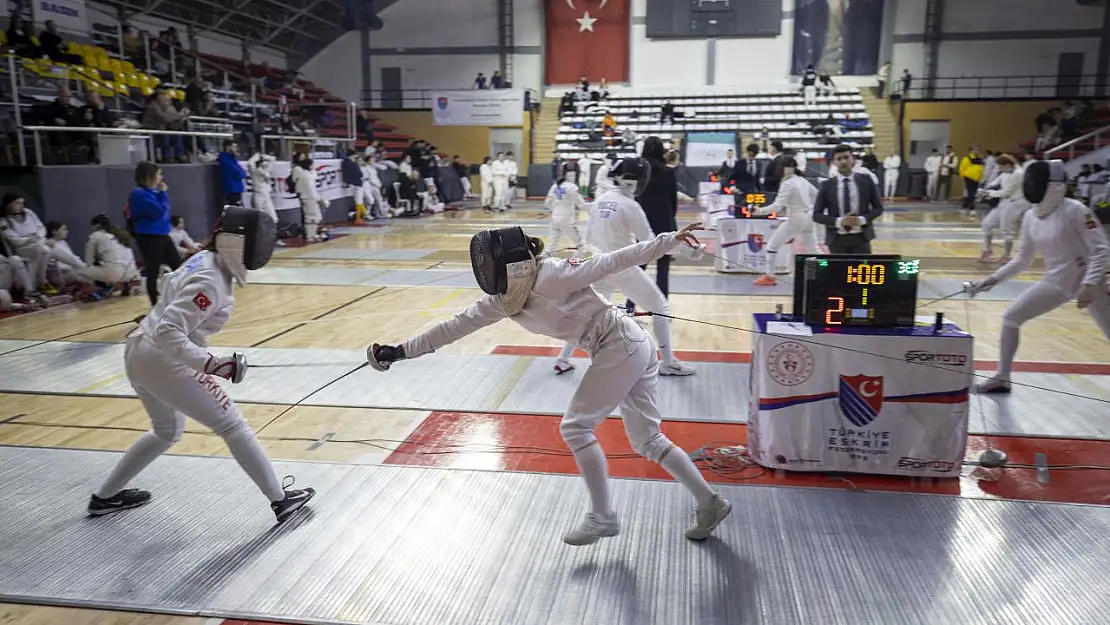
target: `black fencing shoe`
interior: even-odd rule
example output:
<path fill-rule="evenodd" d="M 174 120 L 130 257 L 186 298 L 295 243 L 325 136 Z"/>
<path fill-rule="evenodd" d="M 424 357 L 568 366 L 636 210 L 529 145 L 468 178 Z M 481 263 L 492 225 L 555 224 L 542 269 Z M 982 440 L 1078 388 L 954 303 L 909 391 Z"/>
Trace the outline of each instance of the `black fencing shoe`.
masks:
<path fill-rule="evenodd" d="M 282 501 L 272 502 L 271 506 L 279 524 L 285 521 L 313 498 L 316 492 L 313 488 L 307 488 L 302 490 L 289 488 L 295 483 L 295 479 L 291 476 L 286 476 L 283 481 L 283 488 L 285 491 L 285 497 Z"/>
<path fill-rule="evenodd" d="M 94 494 L 91 498 L 88 508 L 88 515 L 93 516 L 100 516 L 139 507 L 149 502 L 152 497 L 150 492 L 137 489 L 128 489 L 122 491 L 110 498 L 100 498 Z"/>

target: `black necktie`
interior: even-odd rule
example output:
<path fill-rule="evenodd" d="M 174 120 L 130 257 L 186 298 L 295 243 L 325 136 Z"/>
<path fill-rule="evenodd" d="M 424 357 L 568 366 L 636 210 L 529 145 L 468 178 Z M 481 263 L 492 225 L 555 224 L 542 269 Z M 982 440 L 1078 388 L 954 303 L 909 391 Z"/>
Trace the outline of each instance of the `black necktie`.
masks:
<path fill-rule="evenodd" d="M 843 186 L 843 194 L 841 212 L 842 216 L 850 213 L 851 209 L 851 199 L 849 187 L 850 178 L 842 178 Z"/>

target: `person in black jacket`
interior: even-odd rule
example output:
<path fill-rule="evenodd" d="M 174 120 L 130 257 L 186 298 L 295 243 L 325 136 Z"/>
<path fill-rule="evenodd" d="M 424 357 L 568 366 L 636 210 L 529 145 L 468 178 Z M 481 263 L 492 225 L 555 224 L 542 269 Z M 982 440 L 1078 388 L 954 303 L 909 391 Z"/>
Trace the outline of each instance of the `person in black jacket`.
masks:
<path fill-rule="evenodd" d="M 640 156 L 650 164 L 650 179 L 644 193 L 636 198 L 643 209 L 654 234 L 677 231 L 677 201 L 678 193 L 677 182 L 674 170 L 666 164 L 666 151 L 662 140 L 654 136 L 646 138 Z M 673 257 L 665 255 L 655 262 L 657 273 L 656 279 L 657 285 L 664 296 L 669 296 L 669 268 Z M 628 299 L 625 306 L 630 310 L 635 308 L 635 303 Z"/>

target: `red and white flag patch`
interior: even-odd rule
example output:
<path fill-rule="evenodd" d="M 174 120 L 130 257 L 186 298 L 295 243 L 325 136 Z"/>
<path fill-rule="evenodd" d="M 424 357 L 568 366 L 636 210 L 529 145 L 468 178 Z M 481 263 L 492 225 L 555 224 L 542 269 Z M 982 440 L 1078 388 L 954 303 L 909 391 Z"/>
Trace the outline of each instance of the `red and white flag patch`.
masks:
<path fill-rule="evenodd" d="M 566 260 L 570 265 L 575 266 L 581 265 L 584 261 L 584 259 L 575 257 L 571 257 Z"/>
<path fill-rule="evenodd" d="M 202 311 L 206 311 L 210 307 L 212 303 L 210 299 L 202 292 L 198 292 L 193 299 L 194 304 Z"/>

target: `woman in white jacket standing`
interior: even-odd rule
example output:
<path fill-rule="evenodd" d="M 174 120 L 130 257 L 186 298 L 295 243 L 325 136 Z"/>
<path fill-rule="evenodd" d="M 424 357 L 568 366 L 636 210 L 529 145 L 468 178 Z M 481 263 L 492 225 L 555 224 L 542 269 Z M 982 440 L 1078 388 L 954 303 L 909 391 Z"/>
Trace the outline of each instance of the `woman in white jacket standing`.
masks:
<path fill-rule="evenodd" d="M 306 242 L 310 243 L 322 240 L 318 235 L 318 228 L 323 219 L 322 210 L 328 206 L 328 201 L 321 197 L 317 189 L 317 176 L 312 167 L 312 160 L 303 152 L 294 152 L 290 175 L 294 191 L 300 202 L 305 231 Z"/>
<path fill-rule="evenodd" d="M 485 156 L 479 168 L 481 191 L 481 204 L 484 210 L 491 210 L 494 196 L 494 182 L 492 169 L 490 163 L 490 156 Z"/>
<path fill-rule="evenodd" d="M 273 188 L 270 167 L 274 160 L 270 155 L 259 152 L 251 156 L 247 163 L 247 170 L 251 184 L 252 194 L 251 198 L 253 207 L 268 214 L 276 223 L 278 220 L 273 199 Z"/>

